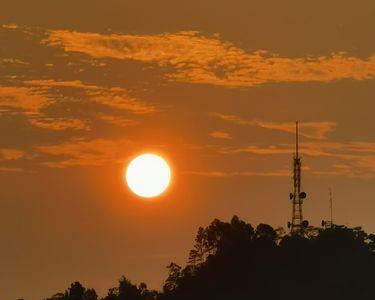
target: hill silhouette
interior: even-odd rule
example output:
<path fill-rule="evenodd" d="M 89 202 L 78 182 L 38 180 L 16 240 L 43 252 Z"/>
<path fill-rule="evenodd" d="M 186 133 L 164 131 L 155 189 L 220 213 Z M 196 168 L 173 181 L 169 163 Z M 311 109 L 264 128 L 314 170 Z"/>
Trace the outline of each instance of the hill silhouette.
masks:
<path fill-rule="evenodd" d="M 135 285 L 124 277 L 120 279 L 118 287 L 110 289 L 103 300 L 233 300 L 251 299 L 262 300 L 288 299 L 319 300 L 349 300 L 375 299 L 375 235 L 366 233 L 360 228 L 350 228 L 343 226 L 334 226 L 328 229 L 312 228 L 307 229 L 304 236 L 289 236 L 281 229 L 275 229 L 265 224 L 260 224 L 256 228 L 234 216 L 230 222 L 223 222 L 216 219 L 206 228 L 199 228 L 193 249 L 189 252 L 189 259 L 185 268 L 173 263 L 168 266 L 169 274 L 162 291 L 150 291 L 145 284 Z M 46 300 L 99 300 L 95 290 L 85 288 L 77 281 L 64 293 L 57 294 Z"/>

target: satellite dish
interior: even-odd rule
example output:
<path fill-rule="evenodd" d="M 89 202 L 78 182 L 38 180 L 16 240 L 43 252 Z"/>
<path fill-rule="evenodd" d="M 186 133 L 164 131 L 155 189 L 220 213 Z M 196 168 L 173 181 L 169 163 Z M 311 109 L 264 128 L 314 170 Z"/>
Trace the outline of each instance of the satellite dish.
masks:
<path fill-rule="evenodd" d="M 292 225 L 289 221 L 287 224 L 288 228 L 291 228 L 291 224 Z"/>
<path fill-rule="evenodd" d="M 304 199 L 308 196 L 307 195 L 305 192 L 301 192 L 300 194 L 300 198 L 303 199 Z"/>
<path fill-rule="evenodd" d="M 290 196 L 290 200 L 292 200 L 294 198 L 294 194 L 292 193 L 290 193 L 289 198 Z"/>
<path fill-rule="evenodd" d="M 305 228 L 307 228 L 309 226 L 309 222 L 306 220 L 305 220 L 302 222 L 302 226 Z"/>

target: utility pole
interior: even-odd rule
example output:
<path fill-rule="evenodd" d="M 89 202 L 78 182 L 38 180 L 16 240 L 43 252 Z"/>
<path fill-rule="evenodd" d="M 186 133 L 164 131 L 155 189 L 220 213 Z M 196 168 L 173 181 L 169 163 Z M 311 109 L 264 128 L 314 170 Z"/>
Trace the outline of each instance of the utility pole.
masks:
<path fill-rule="evenodd" d="M 292 216 L 292 222 L 288 222 L 288 228 L 290 228 L 291 234 L 303 235 L 305 229 L 309 226 L 309 222 L 303 219 L 303 210 L 302 208 L 304 200 L 307 196 L 306 192 L 301 192 L 301 187 L 302 175 L 301 177 L 302 161 L 299 152 L 299 124 L 300 123 L 296 122 L 296 139 L 295 152 L 293 160 L 293 193 L 290 193 L 290 200 L 292 200 L 293 207 Z"/>

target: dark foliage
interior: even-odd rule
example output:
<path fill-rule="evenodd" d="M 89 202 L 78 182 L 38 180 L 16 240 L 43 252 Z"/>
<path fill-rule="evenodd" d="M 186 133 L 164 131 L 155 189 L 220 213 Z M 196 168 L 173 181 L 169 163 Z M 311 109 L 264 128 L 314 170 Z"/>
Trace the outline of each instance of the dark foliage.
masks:
<path fill-rule="evenodd" d="M 102 299 L 105 300 L 152 300 L 156 299 L 158 295 L 157 292 L 148 290 L 146 284 L 142 283 L 137 286 L 133 284 L 128 280 L 124 277 L 122 277 L 119 282 L 119 287 L 110 289 L 107 296 Z"/>
<path fill-rule="evenodd" d="M 302 300 L 339 300 L 360 300 L 375 299 L 375 235 L 368 235 L 360 228 L 348 228 L 340 225 L 329 229 L 308 228 L 304 236 L 287 236 L 282 229 L 275 230 L 270 225 L 260 224 L 256 229 L 235 216 L 230 223 L 214 220 L 207 228 L 199 228 L 196 238 L 194 248 L 190 251 L 188 264 L 183 268 L 174 263 L 168 266 L 169 274 L 161 293 L 148 290 L 146 284 L 134 285 L 124 277 L 119 282 L 119 287 L 110 289 L 104 300 L 240 300 L 244 299 L 265 300 Z M 80 283 L 74 283 L 65 293 L 56 295 L 47 300 L 98 300 L 95 290 L 83 288 Z"/>
<path fill-rule="evenodd" d="M 98 296 L 95 290 L 93 289 L 87 289 L 80 284 L 82 283 L 76 282 L 70 285 L 72 286 L 64 293 L 60 293 L 56 294 L 50 298 L 46 299 L 47 300 L 98 300 Z"/>
<path fill-rule="evenodd" d="M 123 276 L 119 281 L 118 287 L 109 289 L 108 294 L 101 300 L 153 300 L 157 299 L 158 294 L 156 291 L 152 291 L 148 290 L 146 284 L 142 283 L 138 286 L 134 285 L 128 280 Z M 94 289 L 87 289 L 82 286 L 79 282 L 74 282 L 68 290 L 63 293 L 59 293 L 45 300 L 98 300 L 98 297 Z"/>

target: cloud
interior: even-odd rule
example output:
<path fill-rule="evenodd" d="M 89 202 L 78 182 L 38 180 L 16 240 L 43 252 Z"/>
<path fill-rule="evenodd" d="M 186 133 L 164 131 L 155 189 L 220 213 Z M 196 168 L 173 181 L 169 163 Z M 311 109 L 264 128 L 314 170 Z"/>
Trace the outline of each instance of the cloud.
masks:
<path fill-rule="evenodd" d="M 58 81 L 51 79 L 38 80 L 34 79 L 35 80 L 27 80 L 23 82 L 26 84 L 32 86 L 36 86 L 48 88 L 57 87 L 66 87 L 79 88 L 87 90 L 97 90 L 101 89 L 99 86 L 86 84 L 82 83 L 80 80 L 64 81 Z"/>
<path fill-rule="evenodd" d="M 96 102 L 102 105 L 121 110 L 125 110 L 135 114 L 147 114 L 154 113 L 160 110 L 153 105 L 147 104 L 137 99 L 130 97 L 125 89 L 118 87 L 104 87 L 95 85 L 85 84 L 78 80 L 72 81 L 58 81 L 50 79 L 48 80 L 33 80 L 25 81 L 25 84 L 36 87 L 39 87 L 46 92 L 56 87 L 79 89 L 84 92 L 89 100 Z"/>
<path fill-rule="evenodd" d="M 300 145 L 300 153 L 303 158 L 303 170 L 311 175 L 339 176 L 351 178 L 355 178 L 368 179 L 375 178 L 375 143 L 371 142 L 334 142 L 323 139 L 310 142 L 305 142 Z M 190 170 L 182 173 L 189 175 L 212 177 L 254 176 L 290 176 L 290 172 L 282 168 L 291 161 L 295 151 L 295 144 L 290 144 L 277 144 L 268 146 L 250 145 L 241 147 L 237 146 L 199 145 L 188 145 L 190 150 L 200 151 L 202 156 L 218 158 L 220 162 L 228 159 L 219 156 L 232 156 L 229 161 L 243 161 L 245 157 L 254 159 L 255 161 L 259 160 L 256 156 L 264 156 L 269 160 L 274 159 L 273 161 L 277 163 L 282 162 L 278 171 L 268 170 L 260 172 L 242 172 L 219 170 L 210 171 Z"/>
<path fill-rule="evenodd" d="M 39 27 L 35 27 L 21 25 L 14 23 L 7 23 L 9 24 L 4 24 L 0 25 L 0 28 L 4 29 L 4 30 L 21 32 L 26 35 L 32 36 L 33 35 L 37 32 L 39 32 L 43 31 L 43 29 Z"/>
<path fill-rule="evenodd" d="M 18 160 L 23 158 L 27 155 L 25 151 L 17 149 L 9 148 L 0 148 L 0 159 L 1 163 L 5 163 L 6 162 L 7 164 L 12 163 Z M 13 173 L 17 173 L 24 172 L 26 171 L 22 168 L 10 166 L 6 166 L 0 165 L 0 172 Z"/>
<path fill-rule="evenodd" d="M 20 28 L 20 26 L 14 23 L 10 23 L 8 24 L 4 24 L 0 26 L 5 29 L 16 30 Z"/>
<path fill-rule="evenodd" d="M 76 118 L 64 118 L 60 117 L 58 118 L 48 117 L 44 110 L 46 109 L 54 104 L 54 99 L 43 92 L 43 90 L 28 87 L 10 86 L 0 86 L 0 115 L 21 115 L 25 116 L 31 125 L 37 127 L 52 130 L 64 130 L 68 129 L 81 130 L 89 130 L 89 125 L 85 122 Z"/>
<path fill-rule="evenodd" d="M 79 130 L 86 130 L 86 131 L 90 130 L 90 125 L 86 122 L 82 120 L 78 119 L 56 118 L 50 118 L 44 117 L 46 118 L 42 118 L 32 119 L 30 120 L 30 124 L 37 127 L 50 130 L 58 131 L 70 129 Z"/>
<path fill-rule="evenodd" d="M 375 143 L 369 142 L 339 142 L 317 141 L 319 142 L 302 143 L 300 151 L 302 156 L 309 157 L 309 161 L 320 159 L 325 159 L 325 164 L 330 167 L 325 170 L 318 170 L 313 168 L 309 168 L 309 172 L 316 175 L 337 175 L 354 178 L 375 178 Z M 280 144 L 271 146 L 265 147 L 251 145 L 246 147 L 223 147 L 217 150 L 217 153 L 224 155 L 236 155 L 240 154 L 259 155 L 292 155 L 294 152 L 294 144 Z"/>
<path fill-rule="evenodd" d="M 285 57 L 262 50 L 248 51 L 215 35 L 205 36 L 197 32 L 181 32 L 150 35 L 108 34 L 89 33 L 65 30 L 49 30 L 8 24 L 1 27 L 5 30 L 20 31 L 33 35 L 29 40 L 33 43 L 41 41 L 46 47 L 56 47 L 51 51 L 38 47 L 44 53 L 50 53 L 47 63 L 57 68 L 63 62 L 69 65 L 64 77 L 73 74 L 65 80 L 51 78 L 54 69 L 42 67 L 42 72 L 35 79 L 35 72 L 23 72 L 21 77 L 16 75 L 4 77 L 5 86 L 0 86 L 0 116 L 20 116 L 31 126 L 51 131 L 51 135 L 43 133 L 41 140 L 47 144 L 35 146 L 32 138 L 41 133 L 32 131 L 36 135 L 30 138 L 31 145 L 25 147 L 26 153 L 0 152 L 0 159 L 12 167 L 17 164 L 16 160 L 27 160 L 31 165 L 40 163 L 48 167 L 97 166 L 123 161 L 125 152 L 133 147 L 131 142 L 123 139 L 113 140 L 106 135 L 125 137 L 123 128 L 141 124 L 143 119 L 162 110 L 157 103 L 139 99 L 132 90 L 117 86 L 99 84 L 95 76 L 77 72 L 81 67 L 99 68 L 96 72 L 109 71 L 113 59 L 135 62 L 156 68 L 164 74 L 167 80 L 235 87 L 248 87 L 277 82 L 329 82 L 347 78 L 355 80 L 373 79 L 375 75 L 375 54 L 363 59 L 343 53 L 332 53 L 319 57 Z M 308 157 L 307 163 L 322 160 L 330 167 L 318 170 L 312 167 L 308 172 L 315 174 L 335 174 L 345 176 L 375 176 L 375 147 L 372 143 L 346 142 L 328 142 L 336 128 L 336 122 L 324 120 L 320 122 L 301 123 L 301 135 L 309 139 L 302 144 L 301 154 Z M 244 157 L 257 158 L 261 155 L 271 159 L 278 155 L 282 156 L 293 155 L 294 144 L 272 144 L 264 146 L 258 144 L 228 147 L 210 144 L 211 138 L 206 145 L 196 145 L 188 148 L 206 159 L 226 159 L 235 161 Z M 215 114 L 221 120 L 242 126 L 252 126 L 294 134 L 294 123 L 247 119 L 237 115 Z M 289 176 L 289 170 L 285 172 L 282 164 L 279 171 L 267 170 L 263 172 L 215 170 L 204 171 L 198 170 L 189 171 L 190 175 L 217 177 L 250 176 Z M 9 54 L 0 61 L 1 66 L 21 65 L 25 68 L 37 67 Z M 226 146 L 232 144 L 230 133 L 225 130 L 215 130 L 208 133 L 212 138 L 227 140 Z M 119 126 L 113 130 L 105 130 L 111 126 Z M 71 132 L 61 134 L 65 129 Z"/>
<path fill-rule="evenodd" d="M 25 172 L 25 170 L 21 168 L 4 167 L 2 167 L 0 166 L 0 172 L 13 173 L 18 173 Z"/>
<path fill-rule="evenodd" d="M 67 52 L 73 52 L 82 53 L 94 58 L 110 58 L 122 60 L 131 60 L 143 63 L 153 63 L 163 67 L 172 67 L 173 71 L 166 75 L 169 80 L 185 82 L 235 87 L 244 87 L 255 86 L 267 83 L 298 82 L 330 82 L 344 79 L 363 80 L 375 78 L 375 54 L 365 59 L 350 56 L 343 52 L 314 57 L 310 56 L 296 58 L 288 57 L 282 57 L 278 54 L 262 50 L 248 52 L 227 41 L 223 41 L 217 35 L 209 37 L 191 31 L 153 35 L 105 34 L 81 32 L 66 30 L 49 30 L 47 38 L 42 42 L 48 46 L 61 47 Z"/>
<path fill-rule="evenodd" d="M 233 177 L 252 177 L 256 176 L 267 177 L 287 177 L 291 175 L 291 171 L 289 170 L 277 170 L 279 171 L 261 172 L 256 172 L 226 171 L 185 171 L 180 173 L 183 175 L 191 175 L 195 176 L 212 177 L 220 178 Z"/>
<path fill-rule="evenodd" d="M 23 157 L 24 157 L 25 153 L 24 151 L 18 149 L 6 148 L 2 148 L 4 149 L 0 149 L 0 155 L 3 160 L 17 160 Z"/>
<path fill-rule="evenodd" d="M 124 127 L 133 126 L 139 124 L 139 121 L 133 119 L 125 118 L 127 117 L 108 115 L 103 114 L 98 118 L 103 121 L 112 124 L 122 127 Z"/>
<path fill-rule="evenodd" d="M 154 106 L 146 104 L 135 99 L 129 98 L 121 93 L 117 94 L 116 92 L 110 91 L 103 91 L 99 93 L 88 93 L 93 97 L 95 101 L 103 105 L 111 107 L 116 109 L 129 111 L 135 114 L 149 114 L 161 111 Z"/>
<path fill-rule="evenodd" d="M 317 139 L 326 139 L 327 134 L 334 131 L 337 125 L 336 122 L 304 122 L 300 124 L 300 134 L 305 137 Z M 257 121 L 257 125 L 264 128 L 282 131 L 291 133 L 295 133 L 296 127 L 294 123 L 289 122 L 279 123 L 269 122 Z"/>
<path fill-rule="evenodd" d="M 54 159 L 43 162 L 44 166 L 56 168 L 65 168 L 77 166 L 100 166 L 124 161 L 124 154 L 132 148 L 133 142 L 127 140 L 92 139 L 94 140 L 75 140 L 60 144 L 44 146 L 38 146 L 34 148 L 35 153 L 46 154 Z"/>
<path fill-rule="evenodd" d="M 214 132 L 210 132 L 209 135 L 210 136 L 217 139 L 230 139 L 232 138 L 230 134 L 228 132 L 222 131 L 212 131 Z"/>
<path fill-rule="evenodd" d="M 0 58 L 0 66 L 19 65 L 28 65 L 30 64 L 20 59 L 14 58 Z"/>
<path fill-rule="evenodd" d="M 349 159 L 354 158 L 351 156 L 362 156 L 362 155 L 375 153 L 375 143 L 363 143 L 353 142 L 345 143 L 322 141 L 317 142 L 306 142 L 300 145 L 300 153 L 303 155 L 315 157 L 337 157 Z M 244 153 L 264 155 L 287 154 L 293 154 L 295 150 L 295 144 L 279 144 L 265 147 L 253 145 L 242 147 L 230 147 L 222 148 L 218 150 L 221 154 L 235 154 Z"/>
<path fill-rule="evenodd" d="M 247 120 L 235 115 L 216 113 L 214 113 L 215 116 L 224 121 L 225 121 L 240 125 L 247 125 L 286 132 L 295 134 L 296 126 L 294 122 L 274 122 L 255 120 Z M 300 131 L 300 135 L 308 138 L 319 139 L 326 139 L 327 134 L 336 130 L 337 122 L 327 121 L 323 121 L 321 122 L 303 122 L 299 124 Z"/>
<path fill-rule="evenodd" d="M 281 154 L 292 154 L 294 151 L 293 145 L 283 146 L 270 146 L 266 147 L 256 146 L 250 145 L 252 146 L 242 147 L 231 147 L 223 148 L 217 151 L 221 154 L 239 154 L 243 153 L 254 154 L 266 155 Z"/>
<path fill-rule="evenodd" d="M 37 90 L 25 87 L 11 86 L 0 86 L 0 107 L 3 113 L 6 111 L 10 112 L 15 110 L 23 114 L 30 116 L 36 116 L 40 115 L 42 109 L 50 105 L 52 100 L 42 94 Z"/>
<path fill-rule="evenodd" d="M 117 87 L 105 87 L 94 85 L 84 83 L 78 80 L 72 81 L 58 81 L 49 79 L 47 80 L 31 80 L 14 82 L 14 85 L 0 86 L 0 115 L 9 115 L 7 116 L 21 115 L 25 117 L 32 126 L 48 130 L 57 131 L 70 130 L 89 131 L 91 121 L 96 118 L 113 125 L 122 127 L 130 125 L 135 125 L 137 122 L 126 117 L 122 114 L 127 113 L 138 115 L 143 115 L 152 114 L 161 110 L 155 106 L 129 96 L 125 89 Z M 66 106 L 74 105 L 78 101 L 96 103 L 104 107 L 98 108 L 96 113 L 92 114 L 78 118 L 69 113 L 70 109 L 56 113 L 52 113 L 54 107 L 58 106 L 63 98 Z M 77 100 L 71 97 L 77 94 Z M 100 111 L 106 111 L 105 114 Z"/>
<path fill-rule="evenodd" d="M 36 160 L 42 165 L 52 168 L 63 168 L 93 166 L 102 166 L 111 164 L 122 163 L 126 160 L 127 153 L 132 153 L 137 147 L 133 141 L 124 139 L 110 139 L 99 138 L 95 139 L 77 139 L 58 144 L 37 146 L 32 149 L 32 155 L 10 149 L 7 153 L 4 149 L 0 154 L 8 160 L 16 160 L 22 158 L 26 158 L 30 160 Z M 304 143 L 301 149 L 302 157 L 309 157 L 304 160 L 304 171 L 313 175 L 340 176 L 352 178 L 375 178 L 375 143 L 354 142 L 344 143 L 321 141 L 322 142 Z M 210 154 L 213 150 L 216 154 L 229 155 L 247 154 L 252 155 L 292 155 L 294 151 L 294 145 L 281 144 L 267 147 L 251 146 L 241 148 L 235 147 L 204 147 Z M 291 175 L 291 170 L 282 168 L 276 170 L 254 171 L 202 170 L 188 170 L 180 172 L 181 175 L 200 176 L 218 178 L 259 176 L 266 177 L 287 177 Z M 317 160 L 324 159 L 324 167 L 312 167 L 321 165 Z M 204 150 L 201 146 L 195 150 Z"/>

